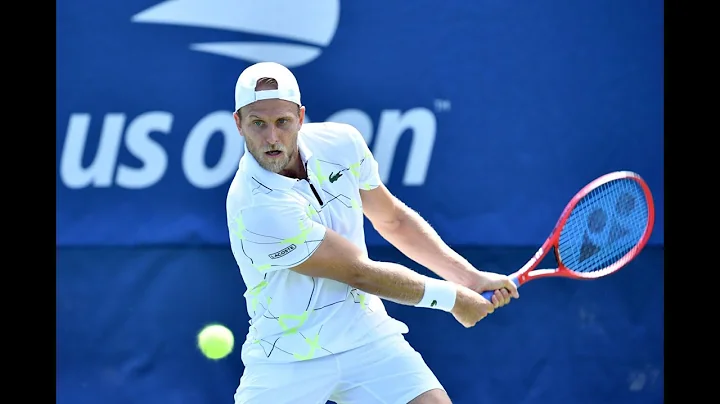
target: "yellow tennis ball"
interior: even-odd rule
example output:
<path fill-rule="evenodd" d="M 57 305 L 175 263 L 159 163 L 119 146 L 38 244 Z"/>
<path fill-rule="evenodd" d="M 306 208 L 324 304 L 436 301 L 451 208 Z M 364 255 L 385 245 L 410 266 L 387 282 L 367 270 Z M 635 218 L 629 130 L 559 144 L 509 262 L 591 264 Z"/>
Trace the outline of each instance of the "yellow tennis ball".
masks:
<path fill-rule="evenodd" d="M 214 359 L 215 360 L 223 358 L 232 352 L 234 344 L 234 337 L 231 331 L 223 325 L 215 324 L 204 327 L 198 335 L 198 345 L 203 354 L 210 359 Z"/>

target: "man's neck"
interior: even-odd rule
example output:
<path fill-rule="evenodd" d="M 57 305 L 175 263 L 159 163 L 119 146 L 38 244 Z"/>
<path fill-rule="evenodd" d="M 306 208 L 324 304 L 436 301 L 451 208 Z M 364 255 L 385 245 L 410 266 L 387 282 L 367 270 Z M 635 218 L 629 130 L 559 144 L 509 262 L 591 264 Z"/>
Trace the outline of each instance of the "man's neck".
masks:
<path fill-rule="evenodd" d="M 303 179 L 307 179 L 307 171 L 301 157 L 298 149 L 296 149 L 295 155 L 291 159 L 291 160 L 286 169 L 282 170 L 279 174 L 290 178 Z"/>

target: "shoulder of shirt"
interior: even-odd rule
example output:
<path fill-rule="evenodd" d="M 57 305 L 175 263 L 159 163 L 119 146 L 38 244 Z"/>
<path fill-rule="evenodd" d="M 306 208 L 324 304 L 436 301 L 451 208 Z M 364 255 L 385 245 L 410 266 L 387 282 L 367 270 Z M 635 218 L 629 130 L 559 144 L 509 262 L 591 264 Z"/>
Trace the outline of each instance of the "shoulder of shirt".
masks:
<path fill-rule="evenodd" d="M 328 153 L 337 154 L 354 153 L 357 142 L 364 141 L 359 131 L 353 126 L 345 123 L 329 122 L 303 124 L 300 134 L 305 142 L 313 151 L 313 153 Z"/>
<path fill-rule="evenodd" d="M 302 202 L 290 191 L 278 189 L 271 190 L 241 168 L 239 168 L 235 174 L 227 192 L 226 203 L 226 210 L 228 215 L 232 215 L 235 212 L 251 208 L 260 208 L 264 207 L 295 206 L 302 207 Z"/>

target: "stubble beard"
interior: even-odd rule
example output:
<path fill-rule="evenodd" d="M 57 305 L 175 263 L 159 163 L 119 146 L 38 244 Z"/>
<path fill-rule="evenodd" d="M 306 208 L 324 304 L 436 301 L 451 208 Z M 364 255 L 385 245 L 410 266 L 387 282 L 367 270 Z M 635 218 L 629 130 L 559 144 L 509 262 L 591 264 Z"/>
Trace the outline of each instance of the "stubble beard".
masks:
<path fill-rule="evenodd" d="M 249 150 L 261 167 L 274 173 L 278 174 L 285 170 L 289 164 L 291 159 L 290 155 L 284 147 L 275 147 L 271 148 L 267 148 L 259 151 L 257 150 Z M 282 158 L 270 158 L 264 153 L 272 150 L 278 150 L 282 152 Z"/>

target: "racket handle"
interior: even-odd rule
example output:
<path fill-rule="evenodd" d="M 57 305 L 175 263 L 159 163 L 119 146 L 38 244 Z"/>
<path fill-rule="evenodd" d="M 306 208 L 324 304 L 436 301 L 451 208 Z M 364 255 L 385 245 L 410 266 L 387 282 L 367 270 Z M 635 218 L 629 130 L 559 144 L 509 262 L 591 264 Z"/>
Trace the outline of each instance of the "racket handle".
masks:
<path fill-rule="evenodd" d="M 494 293 L 494 291 L 486 291 L 481 294 L 484 298 L 490 301 Z M 517 277 L 512 277 L 511 279 L 516 286 L 519 287 L 519 282 Z"/>

